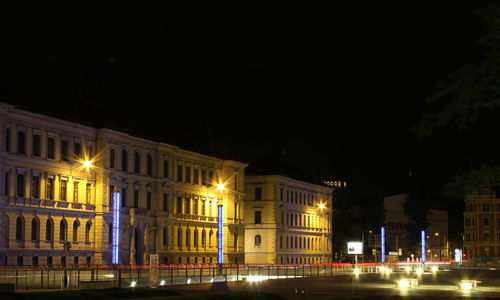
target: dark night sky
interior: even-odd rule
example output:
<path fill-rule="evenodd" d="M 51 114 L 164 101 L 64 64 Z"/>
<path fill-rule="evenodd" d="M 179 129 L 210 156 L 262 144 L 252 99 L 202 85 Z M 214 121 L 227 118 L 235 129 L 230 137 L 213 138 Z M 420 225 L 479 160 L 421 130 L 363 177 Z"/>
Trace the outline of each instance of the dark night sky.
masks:
<path fill-rule="evenodd" d="M 483 161 L 486 154 L 464 145 L 471 138 L 450 130 L 443 135 L 419 141 L 409 130 L 424 110 L 424 98 L 432 92 L 435 84 L 464 63 L 479 58 L 480 52 L 476 44 L 482 29 L 474 11 L 488 1 L 344 1 L 282 1 L 224 3 L 177 1 L 148 1 L 92 5 L 69 3 L 53 5 L 45 3 L 4 5 L 0 10 L 0 34 L 2 41 L 0 61 L 0 95 L 6 101 L 92 124 L 117 128 L 139 135 L 151 137 L 204 153 L 249 162 L 252 169 L 267 169 L 314 181 L 326 176 L 348 181 L 354 189 L 378 191 L 384 195 L 406 191 L 417 182 L 432 197 L 439 197 L 441 183 L 451 174 Z"/>

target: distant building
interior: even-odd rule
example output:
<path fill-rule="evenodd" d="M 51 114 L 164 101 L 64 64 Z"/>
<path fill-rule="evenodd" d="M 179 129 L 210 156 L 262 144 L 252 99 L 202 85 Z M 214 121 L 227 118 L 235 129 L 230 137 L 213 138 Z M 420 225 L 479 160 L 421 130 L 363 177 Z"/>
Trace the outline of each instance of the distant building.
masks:
<path fill-rule="evenodd" d="M 385 226 L 386 228 L 386 255 L 390 253 L 398 253 L 398 260 L 405 260 L 413 254 L 415 258 L 421 258 L 421 253 L 410 253 L 409 228 L 408 226 L 411 221 L 405 211 L 405 204 L 408 199 L 408 194 L 400 194 L 391 196 L 384 197 Z M 426 220 L 428 224 L 427 228 L 421 228 L 426 230 L 426 260 L 445 260 L 449 259 L 448 231 L 448 212 L 444 210 L 429 209 L 427 213 Z M 380 247 L 380 243 L 377 245 Z"/>
<path fill-rule="evenodd" d="M 475 263 L 479 263 L 491 261 L 500 261 L 500 198 L 497 198 L 496 193 L 490 186 L 484 185 L 470 195 L 465 196 L 464 227 L 464 239 L 463 243 L 464 247 L 464 252 L 467 258 Z"/>
<path fill-rule="evenodd" d="M 312 184 L 277 175 L 267 176 L 245 176 L 245 262 L 266 264 L 281 263 L 309 263 L 332 262 L 332 205 L 333 189 L 325 186 Z"/>

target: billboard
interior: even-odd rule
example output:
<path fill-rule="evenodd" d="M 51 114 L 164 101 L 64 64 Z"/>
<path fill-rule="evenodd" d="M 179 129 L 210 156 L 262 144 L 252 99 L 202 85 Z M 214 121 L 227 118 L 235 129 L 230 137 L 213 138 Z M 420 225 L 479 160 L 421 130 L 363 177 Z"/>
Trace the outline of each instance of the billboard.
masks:
<path fill-rule="evenodd" d="M 348 242 L 348 254 L 362 254 L 362 252 L 363 246 L 361 242 Z"/>

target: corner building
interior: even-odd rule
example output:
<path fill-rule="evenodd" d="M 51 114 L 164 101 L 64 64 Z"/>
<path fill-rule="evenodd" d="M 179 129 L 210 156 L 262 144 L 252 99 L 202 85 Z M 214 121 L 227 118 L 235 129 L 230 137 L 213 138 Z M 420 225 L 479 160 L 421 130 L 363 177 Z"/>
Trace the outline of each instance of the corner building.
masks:
<path fill-rule="evenodd" d="M 293 264 L 325 263 L 332 262 L 332 211 L 333 189 L 325 186 L 317 185 L 277 175 L 270 175 L 266 176 L 245 176 L 245 263 L 272 264 L 295 263 Z"/>
<path fill-rule="evenodd" d="M 113 196 L 116 191 L 120 194 L 119 264 L 148 264 L 150 254 L 159 254 L 161 263 L 217 263 L 217 205 L 223 205 L 224 263 L 244 263 L 243 186 L 245 164 L 204 155 L 184 150 L 179 147 L 140 138 L 109 129 L 95 128 L 19 109 L 12 105 L 0 103 L 0 176 L 2 184 L 0 202 L 0 265 L 43 265 L 110 264 L 113 238 Z M 218 183 L 225 183 L 225 188 L 221 191 L 216 188 Z M 91 166 L 84 167 L 85 160 L 91 162 Z"/>

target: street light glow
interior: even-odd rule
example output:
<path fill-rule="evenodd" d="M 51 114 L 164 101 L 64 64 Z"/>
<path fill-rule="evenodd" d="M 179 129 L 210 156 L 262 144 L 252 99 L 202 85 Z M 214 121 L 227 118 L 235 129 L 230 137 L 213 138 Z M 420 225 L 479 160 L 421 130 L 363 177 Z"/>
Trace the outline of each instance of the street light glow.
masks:
<path fill-rule="evenodd" d="M 86 168 L 88 168 L 92 167 L 92 165 L 91 161 L 87 160 L 83 162 L 83 166 Z"/>
<path fill-rule="evenodd" d="M 222 183 L 220 183 L 217 185 L 217 189 L 222 191 L 225 187 L 226 186 Z"/>
<path fill-rule="evenodd" d="M 324 204 L 321 203 L 321 205 L 320 203 L 318 207 L 321 209 L 325 208 L 324 207 Z"/>

